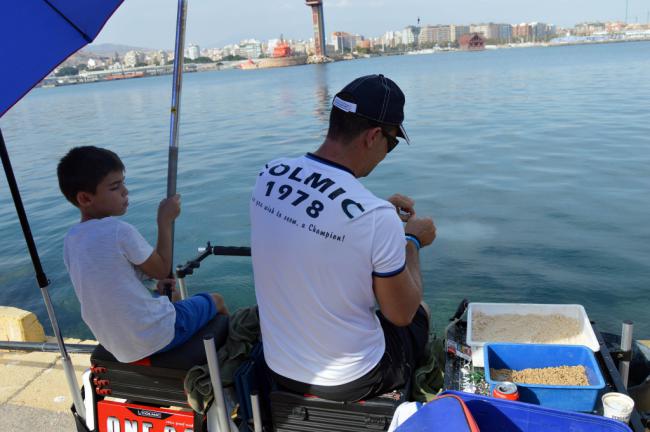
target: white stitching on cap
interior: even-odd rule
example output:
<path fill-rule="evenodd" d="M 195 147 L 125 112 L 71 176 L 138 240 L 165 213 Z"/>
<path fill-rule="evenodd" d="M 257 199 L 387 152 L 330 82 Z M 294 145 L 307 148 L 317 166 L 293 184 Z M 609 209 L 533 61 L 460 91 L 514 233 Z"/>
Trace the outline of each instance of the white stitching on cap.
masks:
<path fill-rule="evenodd" d="M 381 76 L 382 80 L 382 84 L 384 84 L 386 89 L 382 109 L 380 115 L 379 121 L 382 122 L 384 121 L 389 99 L 390 99 L 390 91 L 391 93 L 390 87 L 386 84 L 385 77 Z"/>
<path fill-rule="evenodd" d="M 372 77 L 372 75 L 368 75 L 370 76 L 363 77 L 363 79 L 360 79 L 358 83 L 348 90 L 355 90 L 364 82 Z"/>

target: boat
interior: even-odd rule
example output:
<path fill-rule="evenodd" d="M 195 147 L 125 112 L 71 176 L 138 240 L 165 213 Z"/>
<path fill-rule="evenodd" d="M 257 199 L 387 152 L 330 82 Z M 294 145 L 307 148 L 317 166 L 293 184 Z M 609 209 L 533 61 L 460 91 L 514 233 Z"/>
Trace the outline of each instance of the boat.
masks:
<path fill-rule="evenodd" d="M 406 52 L 406 55 L 421 55 L 432 54 L 439 50 L 440 49 L 430 48 L 426 48 L 428 49 L 424 49 L 409 51 Z"/>
<path fill-rule="evenodd" d="M 103 80 L 117 80 L 135 78 L 140 78 L 145 76 L 145 73 L 142 71 L 135 71 L 133 72 L 127 72 L 113 73 L 105 76 Z"/>
<path fill-rule="evenodd" d="M 260 59 L 256 62 L 249 58 L 248 60 L 240 65 L 240 68 L 244 70 L 259 69 L 303 65 L 307 63 L 307 55 L 295 55 L 288 43 L 287 43 L 282 37 L 279 43 L 274 48 L 272 57 Z"/>

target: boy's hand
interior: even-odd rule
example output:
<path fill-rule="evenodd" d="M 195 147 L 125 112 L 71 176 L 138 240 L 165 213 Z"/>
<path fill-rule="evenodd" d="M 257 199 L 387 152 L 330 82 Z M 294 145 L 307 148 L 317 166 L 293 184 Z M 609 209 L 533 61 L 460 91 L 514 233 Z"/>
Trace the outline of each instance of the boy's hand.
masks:
<path fill-rule="evenodd" d="M 176 195 L 162 200 L 159 205 L 158 212 L 158 224 L 170 224 L 179 216 L 180 212 L 180 195 L 176 193 Z"/>
<path fill-rule="evenodd" d="M 170 287 L 172 293 L 176 291 L 176 280 L 174 279 L 171 278 L 167 279 L 162 279 L 157 281 L 156 290 L 160 295 L 166 295 L 165 288 Z"/>
<path fill-rule="evenodd" d="M 156 286 L 156 290 L 159 295 L 163 296 L 167 295 L 166 288 L 170 288 L 172 295 L 172 301 L 180 300 L 180 293 L 177 293 L 176 288 L 176 280 L 172 278 L 162 279 L 158 280 Z"/>

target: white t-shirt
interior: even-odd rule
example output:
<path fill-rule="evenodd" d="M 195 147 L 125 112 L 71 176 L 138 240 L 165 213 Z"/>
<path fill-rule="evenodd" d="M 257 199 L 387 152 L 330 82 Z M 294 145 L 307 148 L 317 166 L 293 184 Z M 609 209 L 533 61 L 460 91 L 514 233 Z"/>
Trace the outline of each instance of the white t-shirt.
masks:
<path fill-rule="evenodd" d="M 383 331 L 375 313 L 376 303 L 372 285 L 373 275 L 385 277 L 397 274 L 405 268 L 405 239 L 402 224 L 392 204 L 375 196 L 364 187 L 347 168 L 309 154 L 295 159 L 282 159 L 270 162 L 259 176 L 250 203 L 252 257 L 256 292 L 266 361 L 273 371 L 290 379 L 311 384 L 330 386 L 348 383 L 364 375 L 378 363 L 385 351 Z"/>
<path fill-rule="evenodd" d="M 148 356 L 163 348 L 171 342 L 174 336 L 175 309 L 166 296 L 154 298 L 142 283 L 135 267 L 148 259 L 154 250 L 133 226 L 113 217 L 108 217 L 79 223 L 71 228 L 64 239 L 64 261 L 80 303 L 82 318 L 100 343 L 121 362 L 132 362 Z"/>

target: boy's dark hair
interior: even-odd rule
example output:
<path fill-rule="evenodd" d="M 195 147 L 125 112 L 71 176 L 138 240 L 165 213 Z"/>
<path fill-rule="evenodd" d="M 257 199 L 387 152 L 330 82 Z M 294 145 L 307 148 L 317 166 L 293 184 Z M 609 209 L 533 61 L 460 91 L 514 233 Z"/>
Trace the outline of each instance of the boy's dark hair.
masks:
<path fill-rule="evenodd" d="M 353 139 L 366 130 L 376 127 L 380 127 L 384 126 L 375 121 L 368 119 L 356 114 L 343 111 L 333 106 L 330 113 L 329 128 L 326 136 L 331 139 L 343 142 L 347 142 Z"/>
<path fill-rule="evenodd" d="M 74 205 L 78 207 L 78 203 L 76 197 L 78 192 L 84 192 L 95 193 L 98 185 L 109 173 L 117 171 L 123 172 L 125 169 L 124 165 L 118 156 L 113 152 L 109 150 L 92 146 L 83 146 L 71 149 L 60 161 L 57 168 L 57 173 L 60 189 L 64 196 Z"/>

